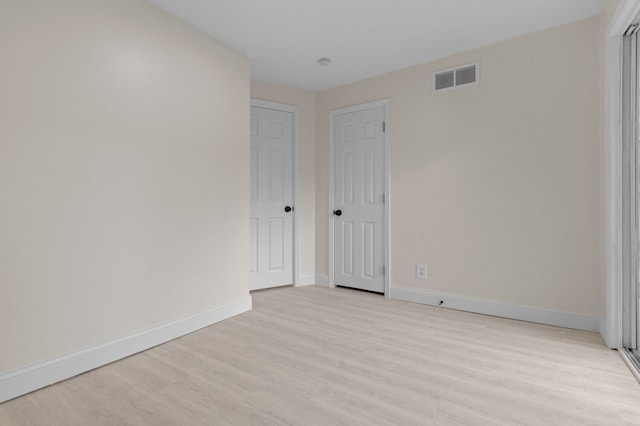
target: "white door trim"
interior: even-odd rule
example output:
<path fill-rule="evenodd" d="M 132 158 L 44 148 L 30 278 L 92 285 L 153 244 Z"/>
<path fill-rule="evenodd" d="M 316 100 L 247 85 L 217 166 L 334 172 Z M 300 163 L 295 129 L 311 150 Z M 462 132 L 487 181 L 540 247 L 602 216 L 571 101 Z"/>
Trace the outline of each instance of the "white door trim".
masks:
<path fill-rule="evenodd" d="M 621 349 L 622 345 L 622 272 L 623 268 L 622 223 L 622 134 L 621 130 L 622 120 L 622 37 L 628 26 L 632 24 L 640 12 L 640 0 L 627 0 L 620 2 L 613 19 L 609 26 L 606 43 L 606 87 L 605 106 L 606 184 L 605 189 L 606 211 L 606 238 L 605 242 L 606 264 L 606 311 L 600 331 L 607 345 L 611 348 Z"/>
<path fill-rule="evenodd" d="M 293 273 L 292 282 L 294 287 L 300 286 L 299 267 L 299 249 L 298 238 L 299 234 L 297 218 L 299 214 L 299 208 L 298 204 L 299 196 L 299 107 L 286 104 L 263 100 L 255 98 L 251 98 L 250 106 L 255 107 L 269 109 L 291 113 L 293 117 L 293 208 L 294 206 L 293 215 Z"/>
<path fill-rule="evenodd" d="M 619 0 L 619 4 L 608 30 L 609 35 L 614 36 L 618 36 L 622 35 L 633 21 L 640 13 L 640 0 Z"/>
<path fill-rule="evenodd" d="M 390 132 L 389 111 L 389 99 L 383 99 L 356 105 L 332 110 L 330 114 L 330 159 L 329 164 L 330 168 L 329 173 L 329 212 L 330 216 L 329 231 L 329 287 L 335 287 L 334 274 L 334 233 L 335 219 L 332 213 L 334 208 L 334 119 L 338 115 L 382 107 L 384 108 L 385 125 L 384 140 L 384 184 L 385 198 L 384 209 L 385 213 L 384 226 L 384 252 L 385 272 L 384 277 L 385 289 L 384 294 L 386 298 L 390 298 L 390 256 L 389 252 L 390 242 L 390 203 L 389 166 L 389 136 Z"/>

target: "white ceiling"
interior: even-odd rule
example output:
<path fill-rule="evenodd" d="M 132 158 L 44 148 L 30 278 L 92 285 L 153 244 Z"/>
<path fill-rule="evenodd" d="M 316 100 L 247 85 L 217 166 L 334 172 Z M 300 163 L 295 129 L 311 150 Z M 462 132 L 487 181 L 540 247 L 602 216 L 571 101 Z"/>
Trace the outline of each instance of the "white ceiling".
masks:
<path fill-rule="evenodd" d="M 251 79 L 315 91 L 323 90 L 432 60 L 516 36 L 575 21 L 599 14 L 603 8 L 604 0 L 148 0 L 251 58 Z M 321 68 L 316 61 L 322 57 L 329 57 L 332 61 L 329 67 Z"/>

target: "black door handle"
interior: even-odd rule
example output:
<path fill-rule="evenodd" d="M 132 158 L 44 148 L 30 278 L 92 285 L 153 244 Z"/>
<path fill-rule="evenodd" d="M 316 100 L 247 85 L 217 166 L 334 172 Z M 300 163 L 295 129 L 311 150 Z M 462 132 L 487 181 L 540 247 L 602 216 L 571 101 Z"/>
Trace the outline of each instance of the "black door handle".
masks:
<path fill-rule="evenodd" d="M 342 212 L 339 208 L 338 210 L 334 210 L 333 213 L 333 214 L 337 216 L 341 216 L 342 214 Z"/>
<path fill-rule="evenodd" d="M 286 211 L 287 213 L 292 211 L 293 209 L 294 208 L 290 206 L 286 206 L 284 209 L 285 213 Z"/>

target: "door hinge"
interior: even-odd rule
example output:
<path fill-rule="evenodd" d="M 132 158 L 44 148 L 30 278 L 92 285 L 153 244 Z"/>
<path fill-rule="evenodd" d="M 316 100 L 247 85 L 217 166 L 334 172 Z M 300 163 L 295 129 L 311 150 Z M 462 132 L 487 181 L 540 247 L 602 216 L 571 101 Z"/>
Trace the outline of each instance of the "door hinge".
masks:
<path fill-rule="evenodd" d="M 382 275 L 385 275 L 386 271 L 386 267 L 385 266 L 387 265 L 382 265 Z"/>
<path fill-rule="evenodd" d="M 386 132 L 386 123 L 387 122 L 383 121 L 382 129 L 383 133 Z"/>
<path fill-rule="evenodd" d="M 384 192 L 382 195 L 382 203 L 384 204 L 386 202 L 386 198 Z"/>

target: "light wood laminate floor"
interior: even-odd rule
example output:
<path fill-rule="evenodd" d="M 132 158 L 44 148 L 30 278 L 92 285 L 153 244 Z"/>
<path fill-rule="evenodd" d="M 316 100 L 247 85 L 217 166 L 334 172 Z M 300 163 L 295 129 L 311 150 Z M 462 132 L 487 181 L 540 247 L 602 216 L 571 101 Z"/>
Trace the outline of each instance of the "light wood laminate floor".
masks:
<path fill-rule="evenodd" d="M 473 314 L 392 300 L 360 291 L 314 287 L 295 288 L 288 287 L 253 293 L 254 310 L 128 358 L 0 405 L 0 425 L 373 425 L 377 424 L 418 425 L 515 425 L 640 425 L 640 387 L 617 353 L 606 348 L 598 334 Z"/>

